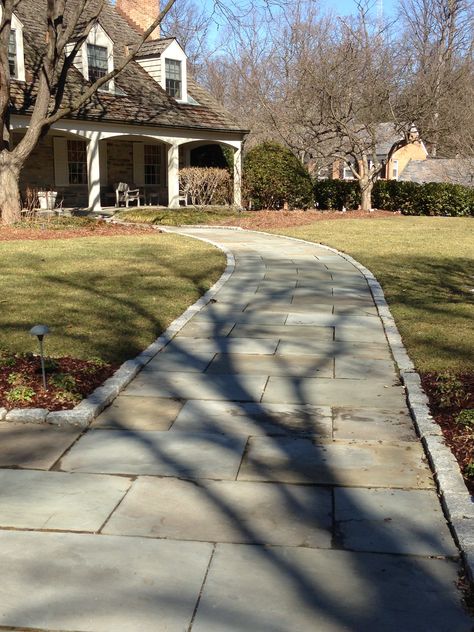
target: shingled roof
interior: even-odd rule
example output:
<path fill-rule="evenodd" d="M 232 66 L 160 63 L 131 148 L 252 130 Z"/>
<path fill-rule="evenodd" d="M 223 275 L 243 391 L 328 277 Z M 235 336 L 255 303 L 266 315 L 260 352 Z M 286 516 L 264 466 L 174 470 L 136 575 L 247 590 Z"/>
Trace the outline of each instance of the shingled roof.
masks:
<path fill-rule="evenodd" d="M 430 158 L 425 160 L 411 160 L 401 174 L 398 180 L 420 183 L 434 182 L 460 184 L 467 186 L 474 186 L 474 159 L 454 159 Z"/>
<path fill-rule="evenodd" d="M 158 83 L 136 62 L 132 61 L 115 80 L 116 89 L 115 94 L 99 91 L 90 101 L 70 118 L 100 121 L 130 123 L 149 126 L 245 132 L 241 124 L 204 89 L 188 76 L 188 93 L 198 105 L 178 103 L 164 91 Z M 46 14 L 46 0 L 22 0 L 15 12 L 24 25 L 24 36 L 26 83 L 12 82 L 12 114 L 31 114 L 36 92 L 35 86 L 37 78 L 36 68 L 44 46 L 46 26 L 38 16 Z M 129 46 L 137 41 L 137 32 L 109 1 L 100 15 L 99 23 L 114 42 L 114 62 L 120 62 Z M 87 83 L 81 73 L 73 67 L 70 72 L 64 103 L 70 103 L 73 98 L 82 92 Z M 168 38 L 145 43 L 141 55 L 165 49 L 172 40 Z M 98 0 L 91 0 L 88 5 L 88 12 L 92 12 Z"/>

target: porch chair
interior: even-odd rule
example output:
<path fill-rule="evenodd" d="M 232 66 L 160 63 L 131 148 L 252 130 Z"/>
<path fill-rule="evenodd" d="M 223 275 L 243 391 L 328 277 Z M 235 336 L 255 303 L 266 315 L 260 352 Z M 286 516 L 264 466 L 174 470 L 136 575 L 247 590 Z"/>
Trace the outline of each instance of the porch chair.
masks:
<path fill-rule="evenodd" d="M 123 201 L 128 209 L 130 201 L 136 201 L 138 207 L 141 205 L 140 198 L 143 197 L 138 188 L 134 189 L 130 189 L 129 185 L 126 183 L 120 182 L 116 184 L 116 205 L 118 208 Z"/>

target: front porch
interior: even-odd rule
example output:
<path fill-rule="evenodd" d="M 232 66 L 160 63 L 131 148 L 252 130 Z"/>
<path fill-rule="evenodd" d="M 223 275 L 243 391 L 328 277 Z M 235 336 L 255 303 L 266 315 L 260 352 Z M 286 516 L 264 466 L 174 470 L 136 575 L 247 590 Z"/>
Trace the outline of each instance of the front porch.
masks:
<path fill-rule="evenodd" d="M 57 204 L 64 208 L 85 209 L 100 214 L 104 208 L 116 208 L 116 184 L 122 182 L 139 191 L 140 205 L 176 208 L 180 207 L 180 194 L 179 171 L 185 166 L 215 166 L 228 167 L 223 146 L 232 151 L 233 164 L 231 168 L 233 183 L 233 195 L 229 202 L 237 206 L 241 206 L 241 141 L 234 138 L 219 137 L 216 133 L 209 133 L 207 138 L 195 132 L 186 137 L 180 136 L 173 130 L 168 130 L 166 135 L 155 130 L 136 130 L 132 125 L 121 129 L 80 129 L 78 124 L 63 122 L 62 128 L 54 128 L 41 140 L 27 162 L 21 174 L 20 187 L 24 201 L 36 191 L 58 191 Z M 14 126 L 13 143 L 20 142 L 26 124 Z"/>

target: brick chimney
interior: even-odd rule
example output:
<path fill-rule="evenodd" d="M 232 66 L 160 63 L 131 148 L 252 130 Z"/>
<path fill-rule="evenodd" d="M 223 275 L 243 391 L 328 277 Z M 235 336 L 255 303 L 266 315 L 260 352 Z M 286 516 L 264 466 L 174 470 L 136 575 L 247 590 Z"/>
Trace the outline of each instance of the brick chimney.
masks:
<path fill-rule="evenodd" d="M 143 32 L 148 28 L 157 17 L 160 10 L 160 0 L 116 0 L 116 8 L 134 27 Z M 160 39 L 160 26 L 151 34 L 150 39 Z"/>

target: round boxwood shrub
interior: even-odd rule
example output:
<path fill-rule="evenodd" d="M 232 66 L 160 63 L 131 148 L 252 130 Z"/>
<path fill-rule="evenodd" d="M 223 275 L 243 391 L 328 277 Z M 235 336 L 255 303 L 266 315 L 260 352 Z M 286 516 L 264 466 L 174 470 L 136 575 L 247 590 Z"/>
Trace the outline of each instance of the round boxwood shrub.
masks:
<path fill-rule="evenodd" d="M 285 203 L 291 208 L 309 208 L 313 202 L 312 181 L 307 171 L 290 150 L 276 143 L 265 142 L 249 151 L 244 160 L 244 184 L 246 197 L 253 209 L 279 209 L 284 207 Z"/>

